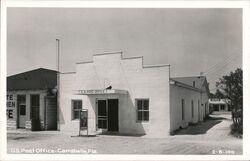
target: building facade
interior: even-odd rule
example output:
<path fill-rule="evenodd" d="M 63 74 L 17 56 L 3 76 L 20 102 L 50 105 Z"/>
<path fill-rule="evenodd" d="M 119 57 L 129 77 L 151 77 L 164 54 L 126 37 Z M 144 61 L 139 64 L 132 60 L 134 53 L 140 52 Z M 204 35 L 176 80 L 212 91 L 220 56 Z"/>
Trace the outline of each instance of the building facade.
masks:
<path fill-rule="evenodd" d="M 38 69 L 14 75 L 7 77 L 7 129 L 13 129 L 22 128 L 32 130 L 57 130 L 57 106 L 56 97 L 52 90 L 56 88 L 57 80 L 57 73 L 56 71 L 40 68 Z"/>
<path fill-rule="evenodd" d="M 76 72 L 68 73 L 61 73 L 60 78 L 60 103 L 59 118 L 60 130 L 63 131 L 77 134 L 79 129 L 79 110 L 88 110 L 88 134 L 112 133 L 116 133 L 132 135 L 145 135 L 149 137 L 164 137 L 171 134 L 174 130 L 187 127 L 191 123 L 196 123 L 203 120 L 205 116 L 209 113 L 208 104 L 208 95 L 209 91 L 205 76 L 185 78 L 170 78 L 170 65 L 144 65 L 143 61 L 143 57 L 134 57 L 124 58 L 121 52 L 115 53 L 97 54 L 93 56 L 93 61 L 87 62 L 80 62 L 76 64 Z"/>
<path fill-rule="evenodd" d="M 231 111 L 230 108 L 230 103 L 231 103 L 229 99 L 212 98 L 211 98 L 209 100 L 209 107 L 211 110 L 211 112 L 216 111 L 225 111 L 223 112 L 227 111 Z"/>
<path fill-rule="evenodd" d="M 194 124 L 198 122 L 203 121 L 205 117 L 209 114 L 209 108 L 208 103 L 209 93 L 209 89 L 207 81 L 205 76 L 195 76 L 191 77 L 183 77 L 171 78 L 170 85 L 170 106 L 171 112 L 170 116 L 171 120 L 171 127 L 170 132 L 172 132 L 177 129 L 180 128 L 184 128 L 191 124 Z"/>

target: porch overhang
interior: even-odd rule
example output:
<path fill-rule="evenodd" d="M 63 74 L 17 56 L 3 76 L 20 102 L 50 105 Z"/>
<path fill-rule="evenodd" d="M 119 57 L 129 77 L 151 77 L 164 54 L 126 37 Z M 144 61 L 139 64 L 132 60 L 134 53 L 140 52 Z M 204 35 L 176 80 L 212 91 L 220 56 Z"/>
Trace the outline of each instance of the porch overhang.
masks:
<path fill-rule="evenodd" d="M 128 94 L 128 91 L 127 90 L 111 89 L 106 89 L 102 90 L 98 89 L 91 89 L 89 90 L 76 90 L 75 93 L 77 95 L 97 95 L 112 94 Z"/>

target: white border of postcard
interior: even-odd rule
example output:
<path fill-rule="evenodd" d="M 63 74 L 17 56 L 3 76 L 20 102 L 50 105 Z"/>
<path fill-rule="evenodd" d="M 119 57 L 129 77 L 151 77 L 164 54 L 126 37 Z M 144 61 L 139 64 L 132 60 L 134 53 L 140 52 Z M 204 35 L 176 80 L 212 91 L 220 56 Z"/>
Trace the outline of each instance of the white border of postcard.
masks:
<path fill-rule="evenodd" d="M 227 1 L 162 1 L 69 1 L 38 1 L 34 0 L 32 1 L 10 0 L 1 2 L 1 56 L 0 63 L 1 67 L 0 84 L 1 94 L 0 107 L 6 107 L 6 64 L 7 58 L 6 54 L 7 34 L 7 17 L 6 13 L 8 7 L 48 7 L 71 8 L 242 8 L 243 10 L 243 82 L 244 87 L 243 92 L 244 119 L 243 148 L 243 155 L 171 155 L 101 155 L 93 155 L 53 154 L 55 155 L 47 154 L 7 154 L 6 125 L 6 108 L 0 108 L 1 112 L 0 122 L 1 134 L 0 160 L 249 160 L 250 158 L 250 108 L 250 96 L 249 89 L 250 91 L 249 80 L 250 80 L 249 65 L 250 58 L 249 53 L 249 36 L 250 38 L 249 29 L 250 29 L 249 22 L 249 0 Z"/>

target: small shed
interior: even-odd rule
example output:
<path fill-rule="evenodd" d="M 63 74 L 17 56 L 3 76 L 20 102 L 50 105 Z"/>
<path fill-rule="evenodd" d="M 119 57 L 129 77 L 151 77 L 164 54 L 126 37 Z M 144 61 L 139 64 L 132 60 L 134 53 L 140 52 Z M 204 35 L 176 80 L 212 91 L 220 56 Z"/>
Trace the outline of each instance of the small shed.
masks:
<path fill-rule="evenodd" d="M 10 129 L 22 128 L 36 130 L 57 130 L 57 99 L 55 91 L 57 84 L 57 71 L 41 68 L 33 70 L 29 71 L 10 76 L 7 77 L 7 128 Z"/>

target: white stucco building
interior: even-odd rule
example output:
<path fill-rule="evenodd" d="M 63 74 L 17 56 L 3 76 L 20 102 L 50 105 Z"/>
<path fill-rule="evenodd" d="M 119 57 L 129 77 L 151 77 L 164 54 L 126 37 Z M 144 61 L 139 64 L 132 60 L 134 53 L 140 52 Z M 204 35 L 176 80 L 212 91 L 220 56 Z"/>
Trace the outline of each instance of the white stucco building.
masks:
<path fill-rule="evenodd" d="M 210 98 L 209 101 L 209 105 L 211 112 L 214 111 L 225 111 L 223 112 L 227 111 L 230 111 L 230 106 L 229 106 L 231 103 L 232 102 L 228 99 L 212 98 Z"/>
<path fill-rule="evenodd" d="M 209 91 L 207 82 L 205 76 L 178 78 L 170 78 L 170 67 L 168 64 L 164 65 L 144 65 L 143 61 L 143 57 L 134 57 L 124 58 L 121 52 L 112 53 L 98 54 L 93 56 L 93 61 L 76 63 L 76 72 L 66 73 L 61 73 L 60 78 L 60 87 L 59 130 L 77 134 L 79 129 L 79 109 L 84 109 L 88 110 L 88 129 L 89 134 L 95 134 L 107 132 L 112 133 L 139 135 L 145 135 L 149 137 L 164 137 L 171 134 L 174 130 L 187 127 L 189 123 L 196 123 L 203 120 L 205 116 L 209 113 L 208 104 L 208 95 Z"/>

